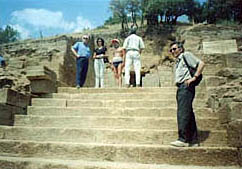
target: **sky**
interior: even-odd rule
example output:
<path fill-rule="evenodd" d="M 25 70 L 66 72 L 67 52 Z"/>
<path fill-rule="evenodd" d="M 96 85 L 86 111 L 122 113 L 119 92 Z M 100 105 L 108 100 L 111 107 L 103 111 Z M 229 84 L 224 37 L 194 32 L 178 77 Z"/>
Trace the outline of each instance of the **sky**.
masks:
<path fill-rule="evenodd" d="M 41 35 L 45 37 L 52 36 L 60 34 L 80 32 L 84 29 L 92 29 L 97 27 L 103 25 L 105 21 L 111 16 L 111 11 L 109 10 L 109 6 L 110 0 L 0 0 L 0 27 L 5 28 L 7 24 L 11 26 L 15 29 L 20 33 L 20 39 L 39 38 Z M 204 2 L 206 0 L 199 0 L 200 2 Z"/>
<path fill-rule="evenodd" d="M 44 36 L 50 36 L 67 33 L 80 32 L 84 29 L 90 28 L 91 29 L 103 25 L 104 21 L 108 19 L 111 15 L 111 11 L 109 9 L 109 4 L 110 0 L 0 0 L 0 27 L 3 28 L 7 25 L 11 26 L 19 32 L 20 32 L 21 39 L 34 38 L 38 38 L 41 34 Z"/>

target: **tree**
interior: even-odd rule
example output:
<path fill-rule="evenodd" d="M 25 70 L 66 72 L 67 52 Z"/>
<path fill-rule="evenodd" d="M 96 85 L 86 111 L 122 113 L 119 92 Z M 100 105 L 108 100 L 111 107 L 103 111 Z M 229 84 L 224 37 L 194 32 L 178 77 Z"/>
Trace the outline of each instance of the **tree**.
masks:
<path fill-rule="evenodd" d="M 208 0 L 208 1 L 206 4 L 206 9 L 205 11 L 207 19 L 207 22 L 213 24 L 211 23 L 216 23 L 220 21 L 233 21 L 242 23 L 242 0 Z"/>
<path fill-rule="evenodd" d="M 162 18 L 166 18 L 164 22 L 168 24 L 176 24 L 178 17 L 182 16 L 183 15 L 187 15 L 191 17 L 193 20 L 194 16 L 193 16 L 195 9 L 195 4 L 196 4 L 194 0 L 151 0 L 147 1 L 144 1 L 147 3 L 144 3 L 146 7 L 145 8 L 147 21 L 148 25 L 156 25 L 160 23 L 162 23 Z M 159 18 L 161 18 L 160 22 L 159 19 Z"/>
<path fill-rule="evenodd" d="M 111 0 L 110 3 L 110 8 L 113 14 L 113 18 L 117 18 L 116 17 L 120 18 L 121 22 L 122 29 L 123 31 L 128 30 L 128 26 L 127 9 L 128 0 Z"/>
<path fill-rule="evenodd" d="M 17 41 L 17 40 L 19 37 L 19 33 L 10 26 L 8 24 L 5 29 L 0 28 L 0 44 L 12 42 Z"/>
<path fill-rule="evenodd" d="M 127 5 L 126 7 L 128 12 L 131 14 L 132 25 L 134 26 L 135 25 L 138 29 L 138 25 L 136 21 L 137 16 L 140 12 L 141 10 L 141 1 L 139 0 L 129 0 L 126 5 Z"/>

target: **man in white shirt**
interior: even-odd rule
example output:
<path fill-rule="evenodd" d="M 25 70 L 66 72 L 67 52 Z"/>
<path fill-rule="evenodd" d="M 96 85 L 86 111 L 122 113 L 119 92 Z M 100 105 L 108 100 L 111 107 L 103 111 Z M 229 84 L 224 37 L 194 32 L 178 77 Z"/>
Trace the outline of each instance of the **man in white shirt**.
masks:
<path fill-rule="evenodd" d="M 133 64 L 135 72 L 136 80 L 136 86 L 139 87 L 140 87 L 140 79 L 141 61 L 140 57 L 142 52 L 142 51 L 145 47 L 142 38 L 136 35 L 136 29 L 134 28 L 132 28 L 130 34 L 125 40 L 123 45 L 123 49 L 124 47 L 126 53 L 125 68 L 125 83 L 126 87 L 129 87 L 130 85 L 130 69 L 132 64 Z"/>

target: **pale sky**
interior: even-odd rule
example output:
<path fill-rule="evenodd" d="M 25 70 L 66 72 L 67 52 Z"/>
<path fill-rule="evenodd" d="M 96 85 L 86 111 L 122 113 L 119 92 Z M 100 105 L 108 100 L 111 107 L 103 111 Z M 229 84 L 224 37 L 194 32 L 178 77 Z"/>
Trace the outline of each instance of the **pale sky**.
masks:
<path fill-rule="evenodd" d="M 50 36 L 67 33 L 80 32 L 85 28 L 89 28 L 91 29 L 104 24 L 105 20 L 107 20 L 111 15 L 111 11 L 109 10 L 109 6 L 110 0 L 0 0 L 0 27 L 3 28 L 7 25 L 11 26 L 19 32 L 21 36 L 21 39 L 32 38 L 39 38 L 41 31 L 43 36 Z M 207 0 L 199 0 L 201 3 Z"/>
<path fill-rule="evenodd" d="M 109 4 L 110 0 L 0 0 L 0 27 L 3 28 L 7 25 L 11 25 L 11 26 L 19 31 L 22 39 L 40 37 L 40 30 L 44 36 L 49 36 L 66 33 L 79 32 L 86 28 L 94 28 L 98 26 L 103 25 L 104 21 L 108 19 L 111 15 L 109 8 Z"/>

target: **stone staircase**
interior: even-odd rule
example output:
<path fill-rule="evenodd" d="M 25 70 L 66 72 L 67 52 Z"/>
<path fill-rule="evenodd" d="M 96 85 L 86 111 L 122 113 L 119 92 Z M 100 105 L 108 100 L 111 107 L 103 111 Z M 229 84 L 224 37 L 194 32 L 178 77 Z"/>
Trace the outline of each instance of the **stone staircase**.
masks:
<path fill-rule="evenodd" d="M 46 98 L 36 98 L 32 99 L 32 106 L 28 106 L 28 115 L 15 115 L 15 124 L 13 127 L 5 126 L 0 126 L 0 168 L 3 169 L 174 169 L 182 168 L 187 169 L 200 166 L 218 166 L 219 169 L 224 168 L 237 168 L 239 163 L 239 151 L 235 148 L 227 147 L 227 134 L 225 129 L 220 126 L 217 115 L 208 108 L 205 103 L 206 94 L 204 94 L 203 89 L 198 87 L 197 94 L 194 104 L 201 145 L 200 147 L 192 148 L 178 148 L 170 146 L 169 143 L 177 139 L 176 108 L 176 102 L 175 97 L 176 91 L 176 87 L 162 87 L 158 88 L 107 88 L 101 89 L 83 88 L 79 89 L 73 88 L 59 88 L 57 93 L 46 95 Z"/>

